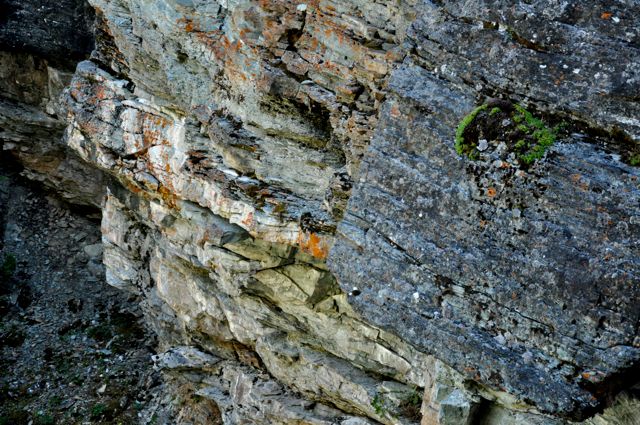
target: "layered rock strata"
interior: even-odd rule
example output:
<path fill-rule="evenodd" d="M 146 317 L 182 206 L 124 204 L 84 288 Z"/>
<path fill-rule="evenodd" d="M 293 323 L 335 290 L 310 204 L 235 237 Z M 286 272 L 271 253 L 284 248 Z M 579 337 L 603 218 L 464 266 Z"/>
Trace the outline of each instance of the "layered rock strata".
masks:
<path fill-rule="evenodd" d="M 587 417 L 606 404 L 610 396 L 633 386 L 640 353 L 638 342 L 638 172 L 640 128 L 637 92 L 640 84 L 637 5 L 517 2 L 508 7 L 498 2 L 360 1 L 309 1 L 90 0 L 97 13 L 96 48 L 91 60 L 81 62 L 63 96 L 66 115 L 64 142 L 96 175 L 78 179 L 77 193 L 102 195 L 99 188 L 109 186 L 101 209 L 108 283 L 139 295 L 149 323 L 160 337 L 157 363 L 172 380 L 211 402 L 210 413 L 228 424 L 504 423 L 558 424 Z M 549 146 L 525 164 L 500 136 L 500 129 L 516 127 L 508 110 L 531 110 L 531 129 L 560 124 Z M 459 123 L 471 123 L 494 136 L 476 135 L 471 156 L 456 153 L 456 128 L 463 139 L 474 136 Z M 27 153 L 24 126 L 2 125 L 11 151 Z M 487 123 L 473 122 L 472 110 L 486 103 L 486 109 Z M 51 72 L 35 72 L 39 87 L 50 87 Z M 22 117 L 7 117 L 4 122 L 29 122 Z M 50 128 L 63 129 L 60 118 Z"/>
<path fill-rule="evenodd" d="M 640 138 L 639 105 L 635 95 L 640 89 L 637 4 L 621 10 L 611 3 L 598 8 L 523 1 L 505 10 L 490 10 L 490 2 L 425 4 L 407 34 L 413 51 L 391 75 L 387 100 L 381 107 L 381 120 L 360 168 L 361 179 L 354 190 L 329 263 L 346 292 L 356 285 L 363 294 L 349 299 L 362 316 L 443 359 L 471 379 L 512 394 L 552 414 L 580 418 L 598 404 L 603 394 L 623 388 L 637 378 L 640 349 L 637 331 L 639 315 L 639 171 L 634 159 Z M 511 102 L 522 103 L 550 121 L 562 122 L 566 129 L 541 159 L 530 166 L 518 160 L 505 144 L 490 139 L 474 160 L 457 154 L 453 147 L 458 124 L 477 106 L 498 95 L 503 102 L 492 101 L 497 113 Z M 511 124 L 506 119 L 494 125 L 504 128 Z"/>

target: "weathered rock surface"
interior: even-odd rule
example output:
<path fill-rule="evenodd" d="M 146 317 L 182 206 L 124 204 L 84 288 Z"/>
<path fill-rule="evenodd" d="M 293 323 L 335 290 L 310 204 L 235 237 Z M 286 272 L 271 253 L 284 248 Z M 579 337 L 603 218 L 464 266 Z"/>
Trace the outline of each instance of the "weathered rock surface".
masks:
<path fill-rule="evenodd" d="M 389 78 L 389 96 L 381 110 L 381 120 L 360 170 L 361 177 L 351 197 L 329 264 L 346 292 L 357 286 L 361 294 L 349 300 L 366 319 L 398 334 L 486 386 L 507 391 L 551 414 L 580 417 L 598 403 L 600 395 L 623 388 L 635 379 L 640 358 L 637 329 L 640 313 L 639 258 L 639 169 L 626 163 L 640 141 L 637 99 L 622 94 L 640 91 L 637 3 L 624 10 L 561 5 L 551 6 L 546 2 L 523 2 L 500 12 L 490 10 L 490 2 L 446 2 L 437 5 L 426 2 L 408 33 L 414 50 Z M 453 146 L 457 124 L 488 96 L 500 96 L 566 122 L 571 130 L 559 138 L 543 159 L 525 169 L 516 161 L 500 159 L 497 141 L 475 161 L 456 154 Z M 616 128 L 628 135 L 622 146 L 612 137 L 596 138 L 582 123 L 607 131 Z M 615 61 L 604 60 L 617 52 L 625 52 Z"/>
<path fill-rule="evenodd" d="M 89 55 L 94 47 L 94 11 L 85 0 L 58 0 L 54 2 L 45 0 L 3 0 L 0 6 L 0 50 L 32 54 L 51 63 L 55 67 L 71 71 L 75 68 L 75 64 Z"/>
<path fill-rule="evenodd" d="M 59 93 L 52 70 L 35 57 L 12 54 L 5 61 L 8 106 L 0 110 L 3 145 L 27 164 L 43 156 L 35 152 L 49 129 L 60 135 L 66 113 L 64 141 L 86 168 L 71 174 L 96 186 L 50 184 L 76 198 L 99 205 L 105 184 L 109 188 L 102 207 L 103 259 L 108 283 L 139 296 L 148 321 L 159 337 L 158 365 L 179 390 L 199 397 L 179 414 L 180 423 L 425 424 L 561 424 L 590 415 L 618 392 L 632 387 L 638 367 L 639 170 L 630 164 L 640 161 L 638 10 L 637 2 L 570 5 L 566 2 L 330 1 L 89 0 L 96 11 L 96 48 L 89 61 L 80 61 L 60 104 L 48 101 Z M 525 164 L 499 136 L 501 128 L 517 129 L 520 123 L 493 123 L 492 137 L 478 135 L 473 159 L 455 153 L 456 128 L 474 108 L 486 103 L 512 109 L 521 104 L 551 127 L 565 121 L 552 146 Z M 54 180 L 56 172 L 34 165 L 31 174 Z M 27 82 L 13 79 L 20 65 L 28 67 Z M 501 120 L 513 119 L 487 108 Z"/>
<path fill-rule="evenodd" d="M 54 189 L 66 199 L 72 203 L 99 207 L 104 195 L 104 176 L 100 171 L 80 160 L 76 154 L 62 142 L 62 137 L 66 123 L 66 109 L 60 105 L 59 99 L 63 89 L 69 84 L 77 62 L 87 58 L 94 47 L 94 9 L 83 0 L 61 0 L 54 3 L 42 0 L 7 0 L 0 3 L 0 140 L 2 144 L 2 156 L 10 155 L 18 159 L 25 168 L 24 174 Z"/>

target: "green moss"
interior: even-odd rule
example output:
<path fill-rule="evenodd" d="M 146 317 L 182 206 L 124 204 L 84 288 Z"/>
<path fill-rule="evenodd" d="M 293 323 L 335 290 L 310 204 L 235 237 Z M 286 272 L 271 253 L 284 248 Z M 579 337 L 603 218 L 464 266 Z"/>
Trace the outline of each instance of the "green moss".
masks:
<path fill-rule="evenodd" d="M 107 412 L 107 406 L 101 403 L 97 403 L 92 407 L 91 412 L 91 418 L 94 419 L 98 419 L 104 414 Z"/>
<path fill-rule="evenodd" d="M 60 396 L 54 395 L 54 396 L 50 398 L 48 404 L 49 406 L 54 408 L 59 406 L 62 404 L 63 400 Z"/>
<path fill-rule="evenodd" d="M 106 341 L 110 340 L 113 336 L 113 332 L 109 325 L 105 324 L 101 324 L 95 326 L 89 327 L 86 332 L 87 336 L 98 341 Z"/>
<path fill-rule="evenodd" d="M 0 417 L 0 425 L 7 425 L 24 424 L 28 423 L 29 415 L 27 411 L 21 409 L 15 408 L 11 408 L 7 412 Z"/>
<path fill-rule="evenodd" d="M 638 153 L 631 156 L 629 161 L 631 166 L 639 166 L 640 164 L 640 153 Z"/>
<path fill-rule="evenodd" d="M 600 419 L 605 423 L 612 425 L 638 425 L 638 413 L 640 410 L 640 400 L 631 397 L 626 394 L 623 394 L 618 397 L 613 405 L 605 410 L 600 416 Z"/>
<path fill-rule="evenodd" d="M 456 131 L 455 148 L 456 151 L 459 155 L 466 154 L 468 155 L 476 146 L 469 146 L 465 145 L 464 133 L 469 124 L 473 122 L 473 121 L 479 113 L 487 109 L 488 105 L 484 104 L 474 109 L 471 113 L 464 117 L 458 126 Z"/>
<path fill-rule="evenodd" d="M 519 105 L 515 105 L 516 113 L 513 118 L 520 116 L 527 124 L 530 130 L 534 130 L 531 134 L 536 143 L 531 149 L 525 152 L 517 154 L 518 159 L 527 165 L 530 165 L 537 160 L 542 158 L 549 147 L 553 145 L 556 139 L 556 135 L 557 127 L 553 130 L 549 128 L 539 119 L 535 117 L 528 111 Z"/>
<path fill-rule="evenodd" d="M 521 164 L 527 166 L 542 158 L 555 141 L 558 128 L 551 129 L 545 125 L 543 121 L 536 117 L 520 105 L 514 104 L 512 112 L 507 112 L 497 107 L 492 108 L 488 113 L 483 113 L 489 106 L 485 104 L 476 108 L 462 119 L 456 130 L 455 149 L 458 154 L 467 156 L 471 160 L 479 160 L 481 155 L 477 148 L 477 140 L 479 132 L 485 137 L 506 142 Z M 505 127 L 499 124 L 501 122 L 500 117 L 494 117 L 499 114 L 504 114 L 505 118 L 510 119 L 513 124 Z"/>

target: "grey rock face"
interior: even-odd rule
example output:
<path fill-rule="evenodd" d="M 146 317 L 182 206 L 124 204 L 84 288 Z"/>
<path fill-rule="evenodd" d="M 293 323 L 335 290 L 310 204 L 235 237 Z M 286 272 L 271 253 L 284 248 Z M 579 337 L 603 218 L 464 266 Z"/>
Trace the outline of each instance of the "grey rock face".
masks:
<path fill-rule="evenodd" d="M 522 2 L 498 12 L 489 2 L 426 2 L 408 34 L 415 50 L 390 77 L 388 98 L 381 110 L 381 120 L 365 158 L 329 263 L 345 291 L 357 286 L 361 294 L 349 298 L 355 309 L 368 320 L 398 334 L 456 368 L 459 372 L 492 388 L 505 390 L 551 414 L 579 418 L 596 406 L 600 394 L 627 386 L 619 376 L 633 380 L 640 358 L 636 325 L 640 312 L 638 216 L 640 170 L 627 164 L 640 139 L 637 101 L 618 93 L 639 90 L 637 34 L 637 5 L 600 16 L 586 6 L 551 5 L 547 2 Z M 530 167 L 498 160 L 494 155 L 501 147 L 492 145 L 475 160 L 457 154 L 453 147 L 457 124 L 478 105 L 495 96 L 525 104 L 552 119 L 565 119 L 571 130 L 560 137 L 543 158 Z M 616 128 L 627 133 L 625 145 L 612 138 L 596 138 L 584 122 L 605 132 Z M 617 61 L 602 60 L 616 55 Z"/>
<path fill-rule="evenodd" d="M 104 193 L 104 176 L 100 171 L 82 161 L 75 153 L 61 141 L 66 123 L 66 109 L 60 106 L 59 97 L 63 90 L 70 82 L 73 70 L 78 61 L 88 57 L 93 47 L 93 10 L 85 1 L 65 0 L 54 2 L 37 0 L 33 1 L 18 1 L 8 0 L 0 3 L 0 139 L 4 158 L 10 155 L 23 163 L 25 175 L 54 189 L 70 202 L 82 205 L 100 206 Z"/>
<path fill-rule="evenodd" d="M 408 394 L 423 385 L 424 372 L 433 360 L 389 334 L 370 327 L 352 315 L 332 276 L 323 267 L 323 263 L 288 246 L 254 240 L 241 227 L 232 225 L 205 209 L 184 201 L 177 210 L 133 194 L 119 185 L 113 185 L 104 208 L 102 226 L 107 281 L 114 286 L 139 294 L 164 352 L 156 358 L 158 365 L 194 386 L 197 393 L 216 402 L 227 424 L 263 417 L 258 423 L 288 423 L 308 409 L 310 423 L 330 423 L 351 418 L 369 424 L 365 417 L 388 424 L 416 422 L 393 410 L 375 411 L 372 400 L 387 393 L 387 385 Z M 314 414 L 311 407 L 313 400 L 319 404 Z"/>
<path fill-rule="evenodd" d="M 65 127 L 66 109 L 60 105 L 60 96 L 63 90 L 70 82 L 72 74 L 52 67 L 46 59 L 26 53 L 0 52 L 0 137 L 3 159 L 10 156 L 19 160 L 25 169 L 24 174 L 34 180 L 42 182 L 47 186 L 53 188 L 63 197 L 72 203 L 99 207 L 104 196 L 104 176 L 101 171 L 81 160 L 62 140 Z"/>
<path fill-rule="evenodd" d="M 638 109 L 638 3 L 571 4 L 567 2 L 425 1 L 313 1 L 90 0 L 97 11 L 96 48 L 89 61 L 80 62 L 72 78 L 35 57 L 12 54 L 2 59 L 7 107 L 0 107 L 3 146 L 27 164 L 31 174 L 80 199 L 102 199 L 101 187 L 109 180 L 102 216 L 103 248 L 86 253 L 103 259 L 108 283 L 140 297 L 148 322 L 159 337 L 157 364 L 177 386 L 206 400 L 178 418 L 182 424 L 215 417 L 224 423 L 301 424 L 444 424 L 473 423 L 560 424 L 589 415 L 615 392 L 630 387 L 638 369 L 639 170 L 630 164 L 640 161 Z M 48 133 L 62 133 L 67 147 L 85 168 L 72 174 L 85 185 L 60 185 L 56 167 L 44 168 L 35 154 Z M 517 148 L 543 139 L 546 145 L 526 162 Z M 68 81 L 63 105 L 52 101 Z M 529 110 L 518 119 L 508 111 Z"/>
<path fill-rule="evenodd" d="M 88 57 L 94 47 L 93 27 L 94 11 L 85 0 L 59 0 L 54 2 L 46 0 L 4 0 L 0 5 L 0 50 L 24 53 L 29 53 L 48 60 L 55 67 L 72 70 L 77 62 Z"/>

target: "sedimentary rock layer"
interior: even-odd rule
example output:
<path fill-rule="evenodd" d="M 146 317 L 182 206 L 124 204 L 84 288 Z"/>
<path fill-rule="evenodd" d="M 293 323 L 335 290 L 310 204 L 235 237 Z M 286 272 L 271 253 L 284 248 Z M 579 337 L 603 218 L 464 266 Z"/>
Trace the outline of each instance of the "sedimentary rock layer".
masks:
<path fill-rule="evenodd" d="M 177 384 L 209 400 L 211 411 L 226 423 L 308 424 L 424 423 L 499 423 L 558 424 L 590 415 L 616 393 L 632 386 L 638 369 L 640 175 L 639 68 L 638 3 L 590 2 L 573 6 L 565 2 L 425 1 L 311 1 L 89 0 L 96 12 L 96 49 L 89 60 L 80 62 L 72 79 L 37 56 L 13 53 L 2 56 L 6 96 L 0 109 L 4 147 L 23 160 L 32 176 L 40 176 L 73 200 L 101 206 L 108 283 L 138 295 L 159 340 L 158 366 Z M 44 167 L 38 151 L 64 132 L 62 153 L 82 165 L 69 179 L 55 177 L 72 167 Z M 21 67 L 29 69 L 26 83 L 15 77 Z M 60 104 L 53 100 L 69 79 Z"/>
<path fill-rule="evenodd" d="M 632 93 L 640 92 L 637 4 L 621 10 L 610 4 L 597 8 L 524 1 L 504 10 L 492 10 L 490 2 L 444 2 L 437 5 L 426 2 L 407 34 L 413 50 L 389 78 L 389 94 L 371 145 L 361 164 L 360 179 L 354 190 L 329 263 L 346 292 L 357 286 L 362 294 L 350 298 L 357 312 L 450 363 L 469 378 L 517 395 L 547 412 L 572 417 L 589 411 L 603 393 L 619 390 L 635 378 L 640 357 L 637 332 L 639 313 L 639 171 L 630 159 L 637 150 L 640 133 L 638 102 Z M 454 146 L 458 124 L 477 106 L 496 96 L 525 105 L 550 121 L 563 121 L 567 129 L 542 158 L 530 166 L 518 160 L 506 144 L 490 140 L 474 159 L 456 153 Z M 614 136 L 602 136 L 615 128 Z"/>

